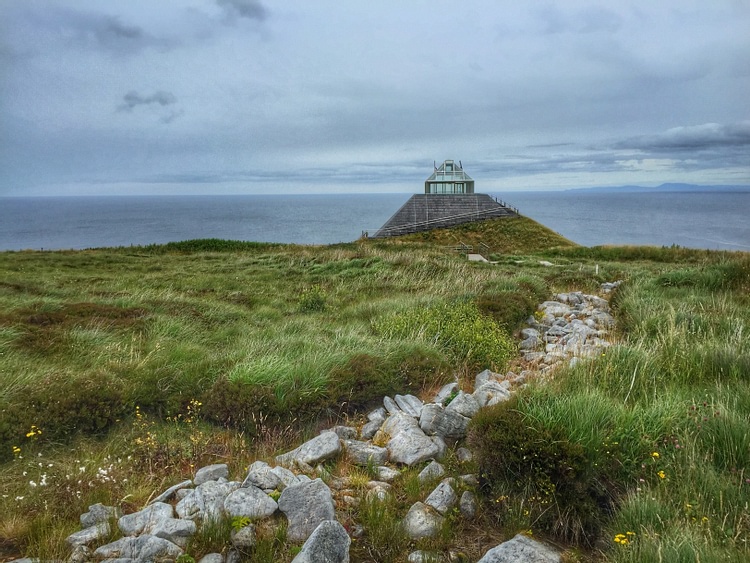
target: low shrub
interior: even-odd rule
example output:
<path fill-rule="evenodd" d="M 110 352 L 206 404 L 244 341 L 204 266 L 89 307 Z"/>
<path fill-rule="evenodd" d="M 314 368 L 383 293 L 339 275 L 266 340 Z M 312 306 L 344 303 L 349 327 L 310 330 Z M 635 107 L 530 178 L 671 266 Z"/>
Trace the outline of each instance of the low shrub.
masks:
<path fill-rule="evenodd" d="M 119 379 L 104 373 L 73 378 L 66 374 L 51 375 L 10 397 L 0 413 L 0 443 L 10 445 L 0 451 L 0 457 L 5 460 L 12 453 L 11 445 L 20 446 L 29 440 L 56 441 L 66 441 L 78 433 L 92 435 L 102 434 L 123 417 L 126 409 L 123 385 Z"/>
<path fill-rule="evenodd" d="M 325 310 L 326 306 L 326 296 L 320 285 L 317 284 L 303 290 L 299 296 L 298 305 L 299 310 L 304 313 L 313 312 L 320 312 Z"/>
<path fill-rule="evenodd" d="M 605 482 L 605 476 L 599 468 L 595 468 L 580 444 L 572 442 L 558 428 L 547 428 L 518 409 L 518 398 L 505 403 L 481 410 L 470 425 L 469 442 L 476 453 L 483 491 L 488 499 L 488 510 L 502 523 L 516 517 L 516 524 L 530 525 L 564 541 L 588 545 L 598 536 L 605 516 L 613 508 L 613 498 Z"/>
<path fill-rule="evenodd" d="M 475 302 L 463 299 L 437 303 L 427 306 L 416 307 L 389 315 L 374 322 L 373 326 L 376 332 L 385 338 L 420 341 L 438 346 L 454 361 L 464 363 L 472 368 L 479 369 L 488 368 L 499 370 L 503 368 L 514 351 L 514 345 L 507 333 L 490 317 L 482 313 Z"/>

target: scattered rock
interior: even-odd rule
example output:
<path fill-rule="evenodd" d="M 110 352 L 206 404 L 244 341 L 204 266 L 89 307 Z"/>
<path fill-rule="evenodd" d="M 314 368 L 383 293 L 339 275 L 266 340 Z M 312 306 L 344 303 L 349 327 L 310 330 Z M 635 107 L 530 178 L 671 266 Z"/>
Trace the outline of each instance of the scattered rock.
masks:
<path fill-rule="evenodd" d="M 413 395 L 396 395 L 394 398 L 396 403 L 400 409 L 415 418 L 419 418 L 420 416 L 423 405 L 422 401 Z"/>
<path fill-rule="evenodd" d="M 338 437 L 342 440 L 356 439 L 358 434 L 356 428 L 347 426 L 343 426 L 339 425 L 332 428 L 329 430 L 337 434 Z"/>
<path fill-rule="evenodd" d="M 422 550 L 418 550 L 409 554 L 407 559 L 408 563 L 442 563 L 446 560 L 441 554 L 434 552 L 430 552 Z"/>
<path fill-rule="evenodd" d="M 459 508 L 462 516 L 468 520 L 472 520 L 476 515 L 477 507 L 477 503 L 476 496 L 470 491 L 464 491 L 460 499 L 459 504 Z"/>
<path fill-rule="evenodd" d="M 313 465 L 331 458 L 337 455 L 341 450 L 340 440 L 337 434 L 331 431 L 324 431 L 321 434 L 289 452 L 276 457 L 276 462 L 287 467 L 297 463 L 301 463 L 309 465 Z"/>
<path fill-rule="evenodd" d="M 99 559 L 130 559 L 142 561 L 155 561 L 164 558 L 175 558 L 182 554 L 182 549 L 170 541 L 147 534 L 136 537 L 124 537 L 98 548 L 94 552 L 94 558 Z"/>
<path fill-rule="evenodd" d="M 81 528 L 88 528 L 102 522 L 107 522 L 111 519 L 120 517 L 121 515 L 119 509 L 115 507 L 102 505 L 101 503 L 88 506 L 88 511 L 80 516 Z"/>
<path fill-rule="evenodd" d="M 118 526 L 124 536 L 135 536 L 143 533 L 147 533 L 162 520 L 173 517 L 173 509 L 171 505 L 164 503 L 155 503 L 135 513 L 122 516 L 118 521 Z"/>
<path fill-rule="evenodd" d="M 443 386 L 437 393 L 434 398 L 433 403 L 444 404 L 447 399 L 455 392 L 453 391 L 458 391 L 459 387 L 457 382 L 452 382 Z"/>
<path fill-rule="evenodd" d="M 425 504 L 432 507 L 441 514 L 444 515 L 457 504 L 458 498 L 453 488 L 448 480 L 444 480 L 432 491 L 425 501 Z"/>
<path fill-rule="evenodd" d="M 436 480 L 440 478 L 445 474 L 445 470 L 443 465 L 433 460 L 419 473 L 418 478 L 421 483 Z"/>
<path fill-rule="evenodd" d="M 250 524 L 238 530 L 233 530 L 231 533 L 231 540 L 232 544 L 237 550 L 244 551 L 250 550 L 251 548 L 255 546 L 256 541 L 255 526 Z"/>
<path fill-rule="evenodd" d="M 435 510 L 431 507 L 417 501 L 409 510 L 403 521 L 404 530 L 410 538 L 415 539 L 430 537 L 437 535 L 444 522 L 444 518 Z"/>
<path fill-rule="evenodd" d="M 249 486 L 240 488 L 230 493 L 224 501 L 224 509 L 227 515 L 232 518 L 237 517 L 247 517 L 254 520 L 267 518 L 274 514 L 278 507 L 277 503 L 268 495 L 263 490 L 251 485 Z"/>
<path fill-rule="evenodd" d="M 256 461 L 249 466 L 247 475 L 241 486 L 246 487 L 253 486 L 263 490 L 270 491 L 277 489 L 282 482 L 279 476 L 274 472 L 272 467 L 263 461 Z"/>
<path fill-rule="evenodd" d="M 100 522 L 82 530 L 74 533 L 67 537 L 66 541 L 71 548 L 86 545 L 100 540 L 108 536 L 111 532 L 110 522 L 106 521 L 104 522 Z"/>
<path fill-rule="evenodd" d="M 214 464 L 199 469 L 196 474 L 193 480 L 194 484 L 197 486 L 209 481 L 215 481 L 221 478 L 228 478 L 229 473 L 227 464 Z"/>
<path fill-rule="evenodd" d="M 460 391 L 452 401 L 446 406 L 446 411 L 453 411 L 465 417 L 471 418 L 475 416 L 480 407 L 473 395 Z"/>
<path fill-rule="evenodd" d="M 306 540 L 319 524 L 326 520 L 335 520 L 334 504 L 330 490 L 320 478 L 309 482 L 287 487 L 281 494 L 278 504 L 279 508 L 286 516 L 289 522 L 287 534 L 288 539 L 294 542 Z"/>
<path fill-rule="evenodd" d="M 393 415 L 402 411 L 400 409 L 393 399 L 387 396 L 385 396 L 383 400 L 384 407 L 388 414 Z"/>
<path fill-rule="evenodd" d="M 560 563 L 561 559 L 560 554 L 555 550 L 546 545 L 541 543 L 522 534 L 518 534 L 514 538 L 491 549 L 477 562 L 480 563 Z"/>
<path fill-rule="evenodd" d="M 224 563 L 224 557 L 219 553 L 211 553 L 202 557 L 197 563 Z"/>
<path fill-rule="evenodd" d="M 446 438 L 458 439 L 465 436 L 470 420 L 469 418 L 460 414 L 454 410 L 450 410 L 438 404 L 431 403 L 424 406 L 419 421 L 420 428 L 427 434 L 432 435 L 436 435 Z"/>
<path fill-rule="evenodd" d="M 469 462 L 473 460 L 473 453 L 469 449 L 464 447 L 461 447 L 456 450 L 455 455 L 456 453 L 456 459 L 461 463 L 465 463 Z"/>
<path fill-rule="evenodd" d="M 345 440 L 344 445 L 347 455 L 351 462 L 358 466 L 381 465 L 387 462 L 388 458 L 388 449 L 377 446 L 367 442 L 352 440 Z"/>
<path fill-rule="evenodd" d="M 320 523 L 305 542 L 299 554 L 293 559 L 291 563 L 349 563 L 349 551 L 351 540 L 343 526 L 335 520 L 328 520 Z"/>
<path fill-rule="evenodd" d="M 170 487 L 162 493 L 153 499 L 149 504 L 153 504 L 159 502 L 166 502 L 172 498 L 178 490 L 184 489 L 193 485 L 193 482 L 190 480 L 186 480 L 182 482 Z"/>
<path fill-rule="evenodd" d="M 379 481 L 389 482 L 395 479 L 400 474 L 398 470 L 391 468 L 387 466 L 380 466 L 376 468 L 376 474 Z"/>

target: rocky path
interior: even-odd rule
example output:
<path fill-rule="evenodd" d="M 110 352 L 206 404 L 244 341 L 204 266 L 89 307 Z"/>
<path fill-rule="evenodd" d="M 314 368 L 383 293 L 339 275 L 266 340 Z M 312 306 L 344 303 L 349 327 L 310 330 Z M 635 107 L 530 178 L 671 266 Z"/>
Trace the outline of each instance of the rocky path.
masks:
<path fill-rule="evenodd" d="M 535 378 L 547 378 L 557 366 L 600 354 L 610 344 L 609 333 L 614 324 L 606 298 L 575 292 L 556 295 L 554 300 L 544 302 L 522 332 L 520 373 L 499 374 L 486 370 L 476 376 L 471 392 L 460 388 L 458 382 L 447 384 L 427 403 L 410 394 L 383 398 L 383 406 L 367 414 L 367 421 L 359 427 L 337 426 L 329 429 L 295 449 L 276 457 L 274 465 L 255 460 L 242 480 L 232 480 L 224 463 L 198 469 L 193 478 L 168 488 L 141 511 L 121 516 L 116 508 L 93 504 L 81 518 L 82 529 L 67 538 L 71 548 L 70 562 L 103 561 L 118 563 L 177 559 L 191 537 L 205 522 L 229 517 L 248 524 L 232 531 L 232 542 L 225 554 L 213 553 L 202 558 L 200 563 L 226 563 L 240 560 L 240 553 L 252 550 L 256 540 L 255 525 L 283 513 L 288 525 L 288 541 L 305 544 L 292 563 L 318 562 L 339 563 L 349 562 L 350 533 L 355 537 L 366 532 L 356 524 L 347 531 L 341 523 L 344 513 L 363 500 L 347 477 L 330 477 L 322 463 L 343 456 L 349 463 L 372 471 L 377 477 L 366 484 L 366 498 L 386 499 L 402 467 L 425 465 L 419 476 L 419 482 L 436 484 L 422 501 L 414 503 L 403 517 L 403 529 L 413 540 L 437 535 L 449 511 L 457 508 L 463 518 L 474 519 L 478 504 L 474 491 L 479 479 L 473 473 L 444 478 L 446 471 L 441 462 L 451 444 L 460 445 L 472 418 L 482 408 L 508 400 L 515 391 Z M 560 562 L 560 552 L 528 537 L 520 535 L 486 552 L 479 563 L 520 562 Z M 409 554 L 409 562 L 450 561 L 451 556 L 417 551 Z M 115 518 L 122 538 L 94 549 L 88 547 L 110 536 Z M 464 447 L 456 447 L 454 454 L 459 462 L 471 461 L 473 453 Z M 615 282 L 601 286 L 604 296 L 619 284 Z"/>

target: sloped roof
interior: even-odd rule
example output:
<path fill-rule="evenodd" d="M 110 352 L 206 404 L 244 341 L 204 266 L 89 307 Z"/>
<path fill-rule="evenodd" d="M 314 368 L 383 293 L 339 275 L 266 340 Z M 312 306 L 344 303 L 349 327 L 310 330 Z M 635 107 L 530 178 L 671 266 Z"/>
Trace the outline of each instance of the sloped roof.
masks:
<path fill-rule="evenodd" d="M 429 182 L 451 182 L 470 181 L 474 180 L 463 170 L 461 163 L 457 163 L 452 160 L 446 160 L 440 165 L 426 181 Z"/>

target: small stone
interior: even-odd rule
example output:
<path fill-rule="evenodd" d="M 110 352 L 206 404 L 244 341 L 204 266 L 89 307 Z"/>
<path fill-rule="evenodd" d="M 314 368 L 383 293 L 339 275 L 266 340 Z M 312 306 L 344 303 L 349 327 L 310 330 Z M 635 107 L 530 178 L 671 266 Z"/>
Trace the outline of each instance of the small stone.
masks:
<path fill-rule="evenodd" d="M 432 491 L 425 501 L 425 504 L 432 507 L 441 514 L 444 515 L 457 504 L 458 498 L 450 482 L 443 481 Z"/>
<path fill-rule="evenodd" d="M 409 510 L 403 521 L 404 530 L 410 538 L 415 539 L 430 537 L 437 535 L 443 525 L 444 519 L 439 513 L 432 508 L 420 502 L 416 502 Z"/>
<path fill-rule="evenodd" d="M 178 490 L 184 489 L 188 487 L 192 486 L 193 482 L 190 480 L 186 480 L 182 482 L 170 487 L 163 492 L 152 500 L 149 504 L 153 504 L 159 502 L 166 502 L 172 498 Z"/>
<path fill-rule="evenodd" d="M 407 559 L 408 563 L 443 563 L 445 560 L 440 553 L 432 552 L 422 550 L 418 550 L 409 554 Z"/>
<path fill-rule="evenodd" d="M 439 479 L 445 474 L 445 470 L 443 465 L 433 460 L 420 472 L 418 476 L 418 480 L 422 483 Z"/>
<path fill-rule="evenodd" d="M 422 401 L 413 395 L 396 395 L 394 398 L 396 403 L 400 409 L 415 418 L 419 418 L 423 405 Z"/>
<path fill-rule="evenodd" d="M 389 456 L 388 449 L 364 442 L 353 440 L 345 440 L 344 445 L 348 458 L 356 465 L 362 466 L 375 465 L 381 465 L 387 462 Z"/>
<path fill-rule="evenodd" d="M 556 551 L 548 546 L 519 533 L 514 538 L 491 549 L 477 562 L 480 563 L 505 563 L 518 562 L 541 563 L 560 563 L 561 559 L 560 554 Z"/>
<path fill-rule="evenodd" d="M 154 503 L 143 509 L 134 513 L 122 516 L 118 521 L 118 526 L 124 536 L 135 536 L 143 533 L 147 533 L 162 520 L 173 517 L 173 509 L 171 505 L 164 503 Z"/>
<path fill-rule="evenodd" d="M 121 515 L 119 509 L 115 507 L 102 505 L 101 503 L 88 506 L 88 511 L 80 516 L 81 528 L 88 528 L 102 522 L 107 522 L 111 519 L 120 517 Z"/>
<path fill-rule="evenodd" d="M 208 481 L 215 481 L 221 478 L 228 478 L 229 473 L 227 464 L 213 464 L 199 469 L 196 473 L 195 477 L 193 481 L 196 486 L 198 486 Z"/>
<path fill-rule="evenodd" d="M 263 519 L 272 516 L 278 507 L 277 503 L 268 495 L 260 489 L 252 486 L 237 489 L 228 495 L 224 501 L 224 509 L 226 513 L 230 518 L 239 517 L 246 517 L 252 519 Z"/>
<path fill-rule="evenodd" d="M 255 526 L 251 524 L 245 526 L 238 530 L 233 530 L 230 536 L 232 544 L 237 550 L 248 550 L 255 546 L 256 541 Z"/>
<path fill-rule="evenodd" d="M 433 402 L 439 404 L 443 404 L 451 395 L 454 391 L 458 390 L 458 382 L 452 382 L 443 386 L 438 392 L 435 396 Z"/>
<path fill-rule="evenodd" d="M 341 440 L 351 440 L 357 438 L 357 432 L 356 428 L 342 425 L 332 427 L 330 430 L 338 435 Z"/>
<path fill-rule="evenodd" d="M 395 469 L 391 468 L 387 466 L 378 466 L 376 469 L 376 473 L 378 480 L 386 482 L 392 481 L 400 475 L 399 471 Z"/>
<path fill-rule="evenodd" d="M 383 400 L 384 407 L 389 414 L 393 415 L 401 411 L 397 404 L 396 404 L 394 400 L 387 396 Z"/>
<path fill-rule="evenodd" d="M 241 487 L 253 486 L 263 490 L 273 490 L 278 488 L 281 483 L 281 479 L 279 477 L 268 464 L 259 460 L 251 464 L 248 469 L 248 473 Z"/>
<path fill-rule="evenodd" d="M 459 504 L 460 511 L 463 517 L 469 520 L 473 520 L 476 515 L 477 507 L 477 501 L 475 495 L 470 491 L 464 491 L 460 499 Z"/>
<path fill-rule="evenodd" d="M 182 554 L 183 550 L 170 541 L 147 534 L 136 537 L 123 537 L 116 541 L 97 548 L 94 552 L 94 558 L 99 559 L 136 559 L 142 561 L 154 561 L 166 558 L 174 558 Z"/>
<path fill-rule="evenodd" d="M 338 436 L 335 432 L 325 431 L 318 436 L 306 442 L 294 450 L 276 457 L 277 463 L 287 466 L 298 464 L 313 465 L 331 458 L 337 455 L 341 450 L 341 444 Z"/>
<path fill-rule="evenodd" d="M 197 563 L 224 563 L 224 557 L 219 553 L 209 553 L 202 557 Z"/>
<path fill-rule="evenodd" d="M 473 395 L 460 391 L 457 395 L 446 407 L 446 411 L 453 411 L 465 417 L 471 418 L 476 415 L 480 407 Z"/>
<path fill-rule="evenodd" d="M 322 521 L 335 519 L 335 511 L 331 491 L 320 478 L 308 483 L 303 483 L 286 488 L 282 493 L 278 502 L 279 509 L 285 514 L 289 522 L 287 534 L 288 539 L 293 542 L 306 540 L 315 529 Z"/>
<path fill-rule="evenodd" d="M 90 544 L 108 536 L 112 532 L 108 521 L 100 522 L 94 525 L 72 534 L 66 538 L 66 541 L 71 548 Z"/>
<path fill-rule="evenodd" d="M 420 427 L 427 435 L 438 435 L 444 438 L 452 438 L 456 439 L 464 437 L 466 433 L 470 419 L 460 414 L 454 410 L 450 410 L 436 404 L 432 403 L 423 407 L 419 422 Z"/>
<path fill-rule="evenodd" d="M 473 453 L 469 449 L 464 447 L 461 447 L 456 450 L 455 455 L 456 453 L 456 459 L 461 463 L 465 463 L 469 462 L 473 460 Z"/>
<path fill-rule="evenodd" d="M 349 563 L 349 551 L 351 540 L 347 532 L 341 524 L 334 520 L 328 520 L 320 523 L 305 542 L 297 556 L 293 559 L 291 563 Z"/>

